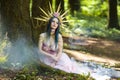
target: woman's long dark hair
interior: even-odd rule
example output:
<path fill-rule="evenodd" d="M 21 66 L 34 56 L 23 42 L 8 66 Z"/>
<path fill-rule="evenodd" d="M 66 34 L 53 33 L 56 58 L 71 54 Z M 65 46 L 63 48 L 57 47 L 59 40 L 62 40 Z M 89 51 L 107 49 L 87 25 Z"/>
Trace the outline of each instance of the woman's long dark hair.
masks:
<path fill-rule="evenodd" d="M 47 39 L 51 38 L 50 37 L 51 31 L 51 24 L 53 19 L 56 18 L 58 19 L 58 26 L 55 31 L 55 47 L 57 47 L 58 42 L 58 38 L 59 32 L 60 22 L 58 18 L 56 17 L 51 17 L 48 23 L 46 32 L 47 34 Z"/>

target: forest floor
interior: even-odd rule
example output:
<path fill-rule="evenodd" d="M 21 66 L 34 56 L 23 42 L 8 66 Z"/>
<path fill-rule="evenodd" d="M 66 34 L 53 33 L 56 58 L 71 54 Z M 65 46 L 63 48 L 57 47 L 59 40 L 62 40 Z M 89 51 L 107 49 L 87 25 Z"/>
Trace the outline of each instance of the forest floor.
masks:
<path fill-rule="evenodd" d="M 119 59 L 120 55 L 120 42 L 113 41 L 109 40 L 94 38 L 85 38 L 75 37 L 72 39 L 68 37 L 63 37 L 64 43 L 68 45 L 64 47 L 63 51 L 69 55 L 70 57 L 74 57 L 76 60 L 83 61 L 90 61 L 102 64 L 106 64 L 112 66 L 116 66 L 114 65 L 118 64 L 118 67 L 114 69 L 120 70 L 120 57 Z M 14 73 L 14 72 L 1 69 L 0 70 L 0 80 L 11 80 L 11 75 L 13 78 L 14 74 L 16 77 L 16 73 Z M 49 77 L 51 73 L 51 71 L 49 75 L 49 71 L 45 77 L 46 74 L 37 76 L 37 77 L 41 77 L 40 78 L 40 80 L 44 79 L 47 80 L 56 80 L 58 79 L 53 79 Z M 59 75 L 56 77 L 61 79 L 59 80 L 62 80 L 63 76 L 62 78 L 61 75 Z M 22 74 L 23 75 L 19 76 L 17 77 L 27 76 Z M 112 80 L 116 80 L 118 79 L 114 79 Z M 64 78 L 66 76 L 65 74 Z M 77 76 L 73 77 L 74 78 Z M 68 79 L 63 79 L 66 80 Z M 36 79 L 38 80 L 38 78 Z M 75 78 L 74 80 L 76 80 Z M 42 77 L 42 79 L 41 78 Z"/>
<path fill-rule="evenodd" d="M 69 39 L 70 40 L 70 38 L 68 39 L 68 37 L 62 37 L 64 38 L 64 42 L 68 44 L 71 44 L 69 45 L 66 47 L 65 46 L 64 52 L 68 53 L 71 56 L 75 57 L 77 60 L 84 61 L 84 60 L 96 62 L 108 64 L 112 66 L 115 66 L 116 64 L 120 64 L 120 42 L 109 40 L 104 39 L 92 38 L 85 38 L 75 37 L 72 39 L 71 39 L 72 40 L 68 42 Z"/>

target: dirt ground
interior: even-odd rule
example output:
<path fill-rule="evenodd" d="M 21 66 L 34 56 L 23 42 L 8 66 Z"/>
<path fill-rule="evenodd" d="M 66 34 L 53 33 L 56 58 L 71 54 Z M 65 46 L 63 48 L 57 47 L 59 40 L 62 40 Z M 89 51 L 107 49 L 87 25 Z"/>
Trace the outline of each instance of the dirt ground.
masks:
<path fill-rule="evenodd" d="M 63 37 L 65 43 L 70 44 L 69 47 L 65 48 L 64 51 L 65 52 L 69 54 L 70 56 L 74 56 L 77 60 L 81 60 L 83 61 L 85 60 L 97 62 L 104 63 L 108 64 L 112 66 L 116 64 L 120 64 L 120 42 L 113 41 L 109 40 L 94 38 L 84 38 L 76 37 L 72 39 L 70 40 L 72 41 L 68 41 L 71 39 L 67 37 Z M 73 47 L 76 46 L 78 47 Z"/>
<path fill-rule="evenodd" d="M 116 64 L 120 64 L 120 61 L 109 58 L 105 57 L 100 57 L 89 53 L 85 53 L 82 51 L 78 51 L 72 50 L 64 49 L 64 52 L 68 54 L 69 55 L 71 56 L 69 57 L 74 57 L 76 59 L 80 61 L 90 61 L 99 63 L 103 63 L 113 66 Z"/>

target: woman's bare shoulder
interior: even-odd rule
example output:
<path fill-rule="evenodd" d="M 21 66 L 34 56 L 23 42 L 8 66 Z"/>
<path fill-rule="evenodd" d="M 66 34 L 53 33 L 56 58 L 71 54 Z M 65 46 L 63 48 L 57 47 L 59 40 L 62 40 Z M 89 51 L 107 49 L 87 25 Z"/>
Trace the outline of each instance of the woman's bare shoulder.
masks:
<path fill-rule="evenodd" d="M 62 36 L 59 32 L 59 37 L 63 37 Z"/>
<path fill-rule="evenodd" d="M 46 34 L 47 33 L 42 33 L 41 32 L 40 37 L 44 37 Z"/>
<path fill-rule="evenodd" d="M 62 39 L 62 35 L 60 33 L 59 35 L 59 39 Z"/>

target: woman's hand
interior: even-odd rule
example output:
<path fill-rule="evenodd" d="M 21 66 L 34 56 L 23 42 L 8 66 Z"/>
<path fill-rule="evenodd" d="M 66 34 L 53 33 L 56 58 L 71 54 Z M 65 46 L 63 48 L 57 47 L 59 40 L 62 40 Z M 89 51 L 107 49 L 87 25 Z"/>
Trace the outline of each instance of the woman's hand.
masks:
<path fill-rule="evenodd" d="M 59 59 L 56 55 L 53 55 L 52 58 L 56 61 L 60 60 Z"/>

